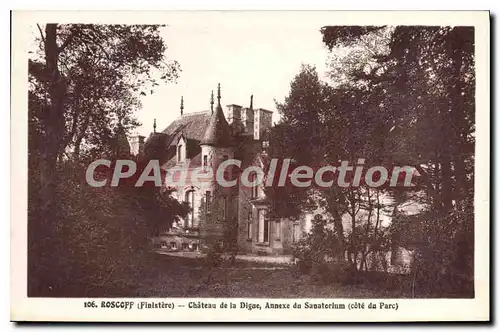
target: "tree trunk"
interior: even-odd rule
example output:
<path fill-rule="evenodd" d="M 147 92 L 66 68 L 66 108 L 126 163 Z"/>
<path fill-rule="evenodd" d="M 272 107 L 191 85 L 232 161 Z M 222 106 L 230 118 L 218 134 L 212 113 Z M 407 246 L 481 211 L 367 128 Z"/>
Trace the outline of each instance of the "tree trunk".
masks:
<path fill-rule="evenodd" d="M 332 212 L 334 225 L 334 229 L 337 237 L 337 240 L 339 244 L 339 258 L 343 261 L 345 261 L 345 247 L 344 230 L 343 226 L 342 219 L 339 212 L 337 207 L 334 207 L 333 211 Z"/>
<path fill-rule="evenodd" d="M 45 132 L 44 134 L 40 162 L 40 191 L 38 197 L 40 204 L 40 223 L 44 224 L 43 229 L 50 235 L 52 232 L 51 225 L 56 213 L 54 203 L 55 198 L 57 158 L 62 151 L 62 143 L 61 141 L 64 136 L 65 127 L 64 110 L 64 88 L 61 82 L 58 66 L 58 58 L 59 50 L 57 44 L 57 24 L 47 24 L 45 31 L 45 53 L 46 69 L 49 75 L 49 94 L 50 106 L 46 114 L 42 117 L 43 125 Z"/>
<path fill-rule="evenodd" d="M 445 155 L 441 157 L 441 168 L 442 182 L 441 201 L 441 205 L 444 211 L 448 211 L 452 209 L 453 191 L 452 175 L 451 166 L 451 162 L 449 156 L 445 154 Z"/>
<path fill-rule="evenodd" d="M 352 262 L 354 268 L 357 270 L 357 242 L 356 221 L 356 209 L 354 195 L 352 195 L 350 201 L 351 206 L 351 210 L 349 213 L 351 217 L 351 228 L 352 226 L 351 235 L 351 239 L 350 243 L 351 253 L 355 254 L 354 255 L 354 258 Z"/>
<path fill-rule="evenodd" d="M 85 135 L 90 122 L 90 118 L 91 118 L 90 114 L 87 114 L 85 120 L 78 133 L 75 140 L 74 146 L 73 159 L 78 160 L 80 156 L 81 144 Z"/>

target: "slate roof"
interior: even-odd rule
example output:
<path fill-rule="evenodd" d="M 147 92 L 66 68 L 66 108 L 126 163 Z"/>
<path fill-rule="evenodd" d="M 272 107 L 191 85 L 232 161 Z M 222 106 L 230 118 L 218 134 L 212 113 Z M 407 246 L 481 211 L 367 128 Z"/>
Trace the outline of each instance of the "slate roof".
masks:
<path fill-rule="evenodd" d="M 145 151 L 147 156 L 157 158 L 163 163 L 165 168 L 170 168 L 176 164 L 175 146 L 181 136 L 187 141 L 187 157 L 189 160 L 189 168 L 193 168 L 201 166 L 201 150 L 198 144 L 206 144 L 223 147 L 230 146 L 231 142 L 231 134 L 230 127 L 223 113 L 222 108 L 219 103 L 214 112 L 208 111 L 193 113 L 189 113 L 182 115 L 175 120 L 166 128 L 160 133 L 152 133 L 147 139 L 145 143 Z"/>
<path fill-rule="evenodd" d="M 211 116 L 210 111 L 203 111 L 205 112 L 189 113 L 185 114 L 179 117 L 170 124 L 163 132 L 164 133 L 170 135 L 180 129 L 182 135 L 189 140 L 194 140 L 201 141 L 206 130 L 209 124 Z M 176 139 L 174 144 L 178 143 Z"/>
<path fill-rule="evenodd" d="M 186 168 L 190 168 L 192 169 L 200 167 L 202 165 L 201 154 L 202 153 L 198 153 L 190 159 L 189 158 L 189 163 Z M 176 158 L 175 154 L 174 156 L 169 159 L 163 166 L 164 169 L 168 169 L 177 165 Z"/>
<path fill-rule="evenodd" d="M 223 113 L 222 107 L 219 102 L 214 112 L 211 116 L 210 121 L 202 139 L 201 144 L 223 147 L 231 146 L 232 141 L 231 138 L 231 130 L 229 125 Z"/>

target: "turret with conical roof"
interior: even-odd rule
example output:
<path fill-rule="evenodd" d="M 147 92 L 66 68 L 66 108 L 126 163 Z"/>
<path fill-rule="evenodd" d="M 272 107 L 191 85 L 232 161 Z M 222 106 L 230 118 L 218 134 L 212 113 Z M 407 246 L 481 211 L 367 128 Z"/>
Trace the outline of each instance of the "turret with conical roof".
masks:
<path fill-rule="evenodd" d="M 126 132 L 121 122 L 119 122 L 115 131 L 115 137 L 113 149 L 114 156 L 118 158 L 123 157 L 129 157 L 131 152 L 131 148 L 127 137 Z"/>
<path fill-rule="evenodd" d="M 215 110 L 212 114 L 209 124 L 201 141 L 200 145 L 208 145 L 216 147 L 228 147 L 232 145 L 231 138 L 231 131 L 228 123 L 225 117 L 221 106 L 220 99 L 221 99 L 220 92 L 220 83 L 218 86 L 217 105 Z"/>
<path fill-rule="evenodd" d="M 200 222 L 200 236 L 205 244 L 209 243 L 217 239 L 223 239 L 226 229 L 229 225 L 228 221 L 232 220 L 237 216 L 230 203 L 234 201 L 233 198 L 237 193 L 237 187 L 233 185 L 231 186 L 222 185 L 222 179 L 217 177 L 220 165 L 226 161 L 234 158 L 234 148 L 233 139 L 231 135 L 231 129 L 225 117 L 221 106 L 220 85 L 219 83 L 217 97 L 217 104 L 211 115 L 207 128 L 200 142 L 201 150 L 202 166 L 206 172 L 213 174 L 210 179 L 206 179 L 203 183 L 204 202 L 207 213 L 205 213 L 204 220 Z M 232 172 L 231 167 L 224 168 L 224 179 L 228 180 L 232 178 Z"/>

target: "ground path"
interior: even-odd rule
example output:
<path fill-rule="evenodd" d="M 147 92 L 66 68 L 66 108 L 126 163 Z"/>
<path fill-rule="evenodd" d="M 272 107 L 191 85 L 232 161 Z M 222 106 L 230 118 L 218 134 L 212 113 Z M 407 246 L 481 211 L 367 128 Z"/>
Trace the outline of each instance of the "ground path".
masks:
<path fill-rule="evenodd" d="M 263 256 L 244 254 L 240 254 L 236 255 L 236 261 L 242 261 L 262 263 L 281 265 L 291 265 L 293 262 L 293 258 L 291 255 L 269 256 Z M 203 258 L 205 254 L 198 252 L 174 252 L 158 249 L 160 250 L 155 251 L 159 254 L 175 257 L 198 259 Z M 259 269 L 273 269 L 270 267 L 262 267 Z"/>

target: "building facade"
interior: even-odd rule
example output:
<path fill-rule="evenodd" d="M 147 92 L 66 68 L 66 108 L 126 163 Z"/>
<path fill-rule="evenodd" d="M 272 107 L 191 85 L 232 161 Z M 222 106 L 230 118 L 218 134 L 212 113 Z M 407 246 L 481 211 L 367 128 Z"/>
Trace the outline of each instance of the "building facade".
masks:
<path fill-rule="evenodd" d="M 130 139 L 130 150 L 137 155 L 147 155 L 149 159 L 158 159 L 165 174 L 164 187 L 171 189 L 174 198 L 189 205 L 190 210 L 186 217 L 173 225 L 170 229 L 163 231 L 155 241 L 159 247 L 172 251 L 199 251 L 215 242 L 231 240 L 237 244 L 238 252 L 260 255 L 291 255 L 293 245 L 311 230 L 314 217 L 317 213 L 330 220 L 330 215 L 320 207 L 312 206 L 295 219 L 271 218 L 269 211 L 270 206 L 265 194 L 263 185 L 257 186 L 243 185 L 241 178 L 245 176 L 244 172 L 254 167 L 265 169 L 270 162 L 266 152 L 268 131 L 272 125 L 272 111 L 253 107 L 253 96 L 248 107 L 231 104 L 222 109 L 220 90 L 219 86 L 216 107 L 212 96 L 210 110 L 201 112 L 183 114 L 183 99 L 181 99 L 180 116 L 161 132 L 156 132 L 156 121 L 153 132 L 148 138 L 137 136 Z M 398 269 L 402 266 L 406 266 L 411 262 L 410 251 L 398 247 L 384 254 L 388 266 L 392 269 Z M 238 168 L 225 168 L 224 179 L 228 181 L 235 181 L 235 185 L 224 187 L 217 181 L 213 172 L 218 169 L 220 164 L 229 159 L 242 162 Z M 351 223 L 347 213 L 341 218 L 345 232 L 350 233 Z M 392 213 L 381 216 L 383 226 L 387 227 L 392 219 Z M 249 172 L 246 177 L 255 181 L 256 173 Z M 401 211 L 406 215 L 412 215 L 411 211 Z"/>
<path fill-rule="evenodd" d="M 184 114 L 181 100 L 181 115 L 164 130 L 157 133 L 155 129 L 147 138 L 131 137 L 131 150 L 137 154 L 149 151 L 159 160 L 166 174 L 164 185 L 173 190 L 173 196 L 180 201 L 185 202 L 190 205 L 190 211 L 186 217 L 161 234 L 157 240 L 158 245 L 169 250 L 196 251 L 208 246 L 215 241 L 224 241 L 233 236 L 240 252 L 267 255 L 290 254 L 292 246 L 310 227 L 311 213 L 306 213 L 295 221 L 269 218 L 269 206 L 262 186 L 244 186 L 240 180 L 242 171 L 252 166 L 264 168 L 267 161 L 266 148 L 266 132 L 272 127 L 272 111 L 253 107 L 253 95 L 248 108 L 233 104 L 221 107 L 220 87 L 218 87 L 216 108 L 212 94 L 211 107 L 208 111 Z M 215 173 L 221 163 L 230 159 L 242 162 L 240 167 L 227 167 L 223 177 L 229 181 L 236 180 L 234 186 L 223 187 L 216 179 Z M 254 180 L 258 173 L 249 173 L 248 178 Z"/>

